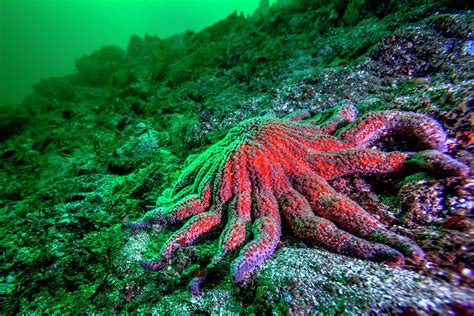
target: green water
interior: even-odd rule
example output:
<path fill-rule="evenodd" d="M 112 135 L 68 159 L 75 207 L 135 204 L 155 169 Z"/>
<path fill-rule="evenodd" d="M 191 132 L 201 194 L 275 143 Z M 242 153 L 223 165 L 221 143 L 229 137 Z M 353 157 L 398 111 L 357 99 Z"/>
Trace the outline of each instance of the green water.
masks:
<path fill-rule="evenodd" d="M 188 30 L 198 31 L 224 18 L 235 10 L 249 16 L 258 6 L 260 0 L 101 0 L 0 0 L 0 104 L 21 102 L 24 96 L 31 91 L 31 86 L 43 78 L 51 76 L 61 76 L 72 72 L 74 68 L 74 60 L 80 56 L 86 54 L 105 44 L 112 44 L 125 48 L 131 34 L 142 36 L 146 33 L 164 38 Z"/>

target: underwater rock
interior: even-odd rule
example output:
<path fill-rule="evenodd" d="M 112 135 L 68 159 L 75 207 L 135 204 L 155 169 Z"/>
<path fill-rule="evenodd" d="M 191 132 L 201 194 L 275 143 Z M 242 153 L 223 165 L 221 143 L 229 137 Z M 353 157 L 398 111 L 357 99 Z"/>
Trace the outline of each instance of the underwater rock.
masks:
<path fill-rule="evenodd" d="M 400 30 L 384 40 L 380 47 L 372 53 L 372 57 L 378 64 L 378 71 L 385 75 L 420 77 L 428 76 L 439 71 L 450 72 L 455 72 L 472 63 L 472 58 L 469 58 L 465 50 L 466 44 L 470 42 L 474 35 L 472 31 L 472 14 L 461 15 L 447 14 L 432 17 L 419 25 Z"/>
<path fill-rule="evenodd" d="M 3 109 L 2 107 L 0 115 L 0 144 L 13 136 L 22 132 L 26 127 L 30 120 L 26 113 L 21 113 L 24 111 L 17 111 L 14 109 Z"/>
<path fill-rule="evenodd" d="M 434 34 L 428 34 L 422 33 L 415 29 L 405 34 L 401 35 L 395 34 L 384 41 L 379 51 L 373 57 L 385 65 L 385 74 L 390 75 L 404 75 L 412 77 L 420 77 L 428 75 L 435 71 L 440 67 L 441 57 L 439 53 L 439 48 L 435 44 L 440 41 L 436 39 Z"/>
<path fill-rule="evenodd" d="M 400 189 L 399 194 L 402 201 L 402 208 L 406 210 L 407 212 L 403 219 L 405 222 L 412 221 L 419 223 L 438 223 L 442 221 L 442 213 L 445 208 L 443 207 L 445 197 L 443 193 L 445 187 L 438 181 L 420 181 L 416 182 L 410 182 L 406 184 Z"/>
<path fill-rule="evenodd" d="M 401 314 L 405 311 L 411 309 L 424 314 L 447 314 L 455 310 L 455 305 L 470 302 L 474 299 L 474 293 L 472 289 L 456 287 L 421 275 L 411 271 L 391 268 L 387 266 L 343 256 L 316 249 L 306 249 L 284 248 L 276 252 L 274 256 L 257 269 L 259 274 L 249 287 L 255 292 L 257 302 L 261 305 L 263 310 L 275 313 L 292 314 L 329 314 L 347 313 L 352 315 L 383 314 Z"/>
<path fill-rule="evenodd" d="M 159 139 L 159 134 L 154 130 L 142 123 L 138 123 L 136 127 L 135 135 L 133 136 L 120 147 L 115 150 L 114 153 L 109 156 L 108 161 L 108 168 L 112 173 L 122 175 L 131 173 L 141 164 L 145 162 L 149 162 L 156 158 L 159 153 L 160 148 Z"/>
<path fill-rule="evenodd" d="M 462 178 L 447 180 L 434 180 L 412 181 L 407 183 L 400 188 L 399 195 L 402 201 L 401 205 L 404 210 L 403 222 L 407 223 L 411 222 L 427 224 L 428 223 L 441 223 L 451 216 L 473 216 L 474 204 L 474 196 L 472 179 L 467 178 Z"/>
<path fill-rule="evenodd" d="M 40 97 L 45 98 L 49 100 L 54 100 L 62 102 L 65 101 L 70 101 L 75 95 L 75 91 L 74 87 L 67 78 L 49 77 L 51 78 L 43 79 L 39 82 L 33 85 L 33 89 L 36 97 Z"/>
<path fill-rule="evenodd" d="M 78 78 L 82 83 L 93 86 L 104 86 L 108 81 L 111 75 L 117 70 L 124 61 L 125 53 L 120 47 L 110 45 L 108 46 L 104 46 L 94 52 L 90 55 L 83 56 L 76 60 L 75 64 L 78 74 Z"/>

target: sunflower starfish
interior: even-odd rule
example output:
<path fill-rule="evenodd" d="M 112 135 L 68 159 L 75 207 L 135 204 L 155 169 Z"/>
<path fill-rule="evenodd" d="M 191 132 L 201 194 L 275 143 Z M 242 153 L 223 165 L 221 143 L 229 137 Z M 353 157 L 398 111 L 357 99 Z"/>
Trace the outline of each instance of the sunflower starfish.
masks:
<path fill-rule="evenodd" d="M 189 219 L 185 225 L 165 242 L 156 260 L 139 262 L 143 268 L 153 271 L 163 268 L 177 250 L 194 242 L 197 238 L 227 222 L 219 241 L 219 247 L 214 257 L 201 274 L 192 280 L 189 287 L 192 293 L 199 293 L 199 289 L 207 274 L 231 251 L 243 246 L 238 257 L 231 263 L 231 273 L 234 283 L 244 283 L 250 273 L 273 253 L 280 239 L 282 220 L 286 220 L 294 235 L 302 240 L 321 245 L 331 251 L 365 259 L 399 266 L 407 259 L 416 263 L 423 259 L 424 253 L 412 240 L 392 232 L 355 202 L 334 190 L 327 180 L 351 174 L 365 175 L 390 173 L 400 171 L 410 165 L 443 175 L 465 175 L 468 171 L 466 166 L 444 154 L 446 135 L 439 123 L 426 116 L 410 112 L 383 111 L 371 113 L 337 136 L 330 135 L 338 130 L 341 125 L 356 120 L 356 110 L 351 107 L 345 107 L 324 124 L 318 125 L 303 112 L 281 119 L 269 115 L 246 120 L 229 131 L 225 138 L 209 148 L 195 159 L 184 171 L 172 188 L 166 190 L 158 200 L 158 207 L 144 215 L 141 220 L 127 224 L 133 230 L 145 229 L 154 225 L 165 225 Z M 387 135 L 395 133 L 416 138 L 427 150 L 416 153 L 386 152 L 366 148 Z M 247 227 L 251 225 L 252 239 L 246 242 L 249 236 Z"/>

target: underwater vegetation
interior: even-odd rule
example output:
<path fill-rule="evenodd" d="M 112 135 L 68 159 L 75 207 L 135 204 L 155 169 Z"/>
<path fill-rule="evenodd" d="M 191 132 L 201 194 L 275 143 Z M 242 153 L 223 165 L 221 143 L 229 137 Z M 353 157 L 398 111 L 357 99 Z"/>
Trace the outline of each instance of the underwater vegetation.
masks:
<path fill-rule="evenodd" d="M 266 0 L 251 18 L 235 13 L 199 32 L 190 31 L 164 39 L 149 35 L 131 35 L 127 49 L 106 45 L 76 60 L 76 72 L 63 77 L 46 78 L 34 85 L 32 94 L 15 107 L 3 107 L 0 116 L 0 214 L 1 244 L 0 305 L 2 314 L 70 313 L 240 314 L 245 313 L 320 314 L 472 314 L 474 297 L 473 190 L 473 14 L 465 1 L 280 1 L 270 7 Z"/>

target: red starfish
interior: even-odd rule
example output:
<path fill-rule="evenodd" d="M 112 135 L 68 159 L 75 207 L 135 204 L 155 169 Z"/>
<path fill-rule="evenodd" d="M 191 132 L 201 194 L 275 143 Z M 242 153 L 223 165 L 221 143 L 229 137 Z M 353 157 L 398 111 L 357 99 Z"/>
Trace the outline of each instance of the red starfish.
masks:
<path fill-rule="evenodd" d="M 246 228 L 251 223 L 252 240 L 247 242 L 231 265 L 231 271 L 234 282 L 243 282 L 246 276 L 273 253 L 280 239 L 282 219 L 288 223 L 294 235 L 306 241 L 318 244 L 334 252 L 350 255 L 355 257 L 397 265 L 403 265 L 405 258 L 417 263 L 424 257 L 423 251 L 410 239 L 391 232 L 354 201 L 336 191 L 328 184 L 328 180 L 351 174 L 365 175 L 390 173 L 400 171 L 410 164 L 422 169 L 447 175 L 463 175 L 468 173 L 467 166 L 440 152 L 445 150 L 446 134 L 437 122 L 423 115 L 409 112 L 373 112 L 336 137 L 328 134 L 335 132 L 341 124 L 355 119 L 356 111 L 348 106 L 327 123 L 317 127 L 311 120 L 304 120 L 308 115 L 295 115 L 283 119 L 267 116 L 247 120 L 230 130 L 226 137 L 197 157 L 184 171 L 172 188 L 168 189 L 158 201 L 158 207 L 145 215 L 140 221 L 127 224 L 134 230 L 143 229 L 155 224 L 164 225 L 188 219 L 185 225 L 164 244 L 157 259 L 152 262 L 141 261 L 141 266 L 149 270 L 161 270 L 177 250 L 194 242 L 197 238 L 228 221 L 220 239 L 219 248 L 211 262 L 202 274 L 190 283 L 190 290 L 197 294 L 206 274 L 213 270 L 227 253 L 243 245 L 248 235 Z M 382 137 L 393 133 L 404 134 L 418 139 L 428 150 L 414 154 L 401 152 L 384 152 L 367 147 Z"/>

